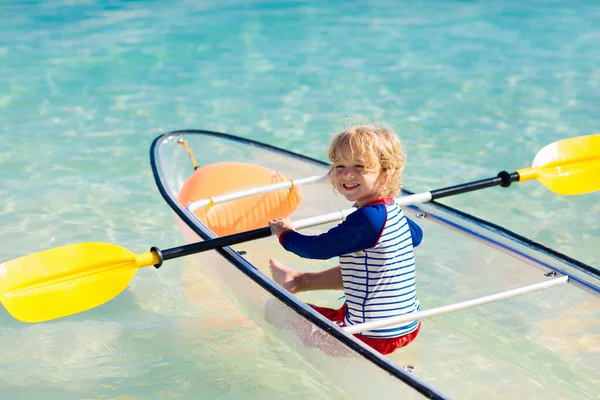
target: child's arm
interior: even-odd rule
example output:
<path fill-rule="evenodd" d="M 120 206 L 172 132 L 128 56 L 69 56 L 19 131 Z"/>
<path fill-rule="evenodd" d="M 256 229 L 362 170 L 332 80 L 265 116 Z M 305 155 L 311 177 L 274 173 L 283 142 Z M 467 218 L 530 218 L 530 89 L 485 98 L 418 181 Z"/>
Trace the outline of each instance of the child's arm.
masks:
<path fill-rule="evenodd" d="M 363 208 L 349 215 L 345 221 L 325 233 L 315 236 L 304 235 L 292 230 L 281 231 L 279 240 L 286 250 L 293 252 L 301 257 L 316 259 L 327 259 L 373 247 L 377 242 L 382 231 L 386 218 L 386 212 L 384 208 Z"/>
<path fill-rule="evenodd" d="M 406 218 L 406 219 L 408 223 L 411 234 L 413 245 L 413 247 L 417 247 L 421 242 L 423 237 L 423 233 L 421 228 L 413 221 L 407 217 Z"/>
<path fill-rule="evenodd" d="M 339 225 L 320 235 L 314 236 L 303 235 L 295 231 L 286 231 L 280 237 L 280 243 L 289 251 L 293 252 L 301 257 L 316 259 L 327 259 L 369 248 L 375 245 L 379 237 L 383 224 L 376 224 L 380 226 L 373 226 L 373 223 L 366 216 L 363 209 L 360 209 L 349 215 L 346 220 Z"/>

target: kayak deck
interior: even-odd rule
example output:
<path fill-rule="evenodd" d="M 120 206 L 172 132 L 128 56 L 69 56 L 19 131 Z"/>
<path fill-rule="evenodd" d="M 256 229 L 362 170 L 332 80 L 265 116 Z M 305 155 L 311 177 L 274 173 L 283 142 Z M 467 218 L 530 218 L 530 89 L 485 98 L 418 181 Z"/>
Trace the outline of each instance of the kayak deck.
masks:
<path fill-rule="evenodd" d="M 317 348 L 306 348 L 289 328 L 300 323 L 306 323 L 306 302 L 337 308 L 343 303 L 342 292 L 326 291 L 289 295 L 269 279 L 268 260 L 272 256 L 299 270 L 312 271 L 336 265 L 336 260 L 321 261 L 301 259 L 283 250 L 273 237 L 233 246 L 234 250 L 211 251 L 194 257 L 196 262 L 218 282 L 219 288 L 227 292 L 239 309 L 276 338 L 287 343 L 305 360 L 314 366 L 326 377 L 353 397 L 366 394 L 375 382 L 388 391 L 381 396 L 418 395 L 412 388 L 429 397 L 438 396 L 508 398 L 590 398 L 595 396 L 600 382 L 600 362 L 597 357 L 600 340 L 598 282 L 590 267 L 553 253 L 499 228 L 437 204 L 422 204 L 403 208 L 408 216 L 416 221 L 424 230 L 424 240 L 416 250 L 418 296 L 425 310 L 548 280 L 565 273 L 572 277 L 571 283 L 513 298 L 424 320 L 421 332 L 414 342 L 387 357 L 373 355 L 367 350 L 355 351 L 341 360 Z M 165 135 L 154 141 L 152 153 L 155 177 L 162 193 L 176 213 L 177 223 L 188 242 L 210 238 L 211 233 L 176 200 L 178 192 L 194 167 L 180 139 L 185 140 L 200 166 L 223 161 L 244 161 L 276 169 L 292 179 L 324 174 L 326 166 L 315 161 L 225 135 L 197 132 L 180 132 Z M 303 187 L 304 201 L 291 218 L 295 220 L 350 207 L 346 200 L 334 194 L 325 183 Z M 331 347 L 348 352 L 348 345 L 334 338 L 327 341 Z M 322 232 L 334 224 L 304 229 L 307 234 Z M 186 291 L 195 292 L 194 280 L 188 277 Z M 311 323 L 312 329 L 321 330 L 324 325 Z M 184 275 L 194 275 L 191 267 Z M 390 375 L 389 367 L 397 373 Z M 324 337 L 333 337 L 323 331 Z"/>

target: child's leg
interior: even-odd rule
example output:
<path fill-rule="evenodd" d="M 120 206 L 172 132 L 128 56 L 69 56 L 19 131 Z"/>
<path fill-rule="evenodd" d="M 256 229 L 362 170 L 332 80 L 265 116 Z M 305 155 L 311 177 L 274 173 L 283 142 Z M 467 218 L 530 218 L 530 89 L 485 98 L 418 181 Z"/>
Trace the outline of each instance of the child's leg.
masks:
<path fill-rule="evenodd" d="M 334 290 L 343 289 L 343 284 L 341 271 L 339 266 L 324 271 L 314 272 L 302 272 L 286 266 L 273 259 L 269 259 L 269 265 L 273 280 L 292 293 L 314 290 Z"/>
<path fill-rule="evenodd" d="M 269 266 L 273 280 L 287 290 L 292 293 L 296 293 L 300 291 L 299 285 L 303 272 L 298 271 L 292 268 L 286 266 L 280 263 L 275 259 L 271 258 L 269 261 Z"/>

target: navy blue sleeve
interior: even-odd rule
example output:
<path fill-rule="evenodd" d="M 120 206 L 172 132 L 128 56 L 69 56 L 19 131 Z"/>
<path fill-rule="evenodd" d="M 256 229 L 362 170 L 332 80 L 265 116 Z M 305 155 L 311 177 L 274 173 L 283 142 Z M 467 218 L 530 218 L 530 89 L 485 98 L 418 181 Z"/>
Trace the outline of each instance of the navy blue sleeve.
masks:
<path fill-rule="evenodd" d="M 289 231 L 282 234 L 280 241 L 284 248 L 303 258 L 320 259 L 327 259 L 373 247 L 377 243 L 387 218 L 387 213 L 384 206 L 371 206 L 361 208 L 347 216 L 346 220 L 337 226 L 322 234 L 314 236 L 303 235 L 295 231 Z"/>
<path fill-rule="evenodd" d="M 407 217 L 406 218 L 406 219 L 408 223 L 411 235 L 413 244 L 413 247 L 417 247 L 422 241 L 423 233 L 421 228 L 413 221 Z"/>

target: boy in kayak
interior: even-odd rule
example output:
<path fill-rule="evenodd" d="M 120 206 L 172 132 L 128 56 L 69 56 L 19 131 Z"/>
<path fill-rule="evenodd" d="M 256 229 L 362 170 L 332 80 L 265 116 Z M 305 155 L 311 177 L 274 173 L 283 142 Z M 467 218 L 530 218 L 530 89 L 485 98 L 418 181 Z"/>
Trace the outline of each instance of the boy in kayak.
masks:
<path fill-rule="evenodd" d="M 324 271 L 314 272 L 302 272 L 283 265 L 274 259 L 270 259 L 270 268 L 273 279 L 291 293 L 313 290 L 330 290 L 343 289 L 346 301 L 339 310 L 311 305 L 317 311 L 340 326 L 348 326 L 419 311 L 420 306 L 416 296 L 414 247 L 420 244 L 423 231 L 405 215 L 393 198 L 400 193 L 402 173 L 406 159 L 399 137 L 389 129 L 372 126 L 356 126 L 337 134 L 333 139 L 328 152 L 328 157 L 332 164 L 328 177 L 335 189 L 358 208 L 336 227 L 321 235 L 309 236 L 296 232 L 289 218 L 272 220 L 269 225 L 283 247 L 301 257 L 315 259 L 327 259 L 339 256 L 340 265 Z M 420 321 L 413 321 L 364 332 L 354 336 L 382 354 L 388 354 L 414 340 L 420 329 Z"/>

